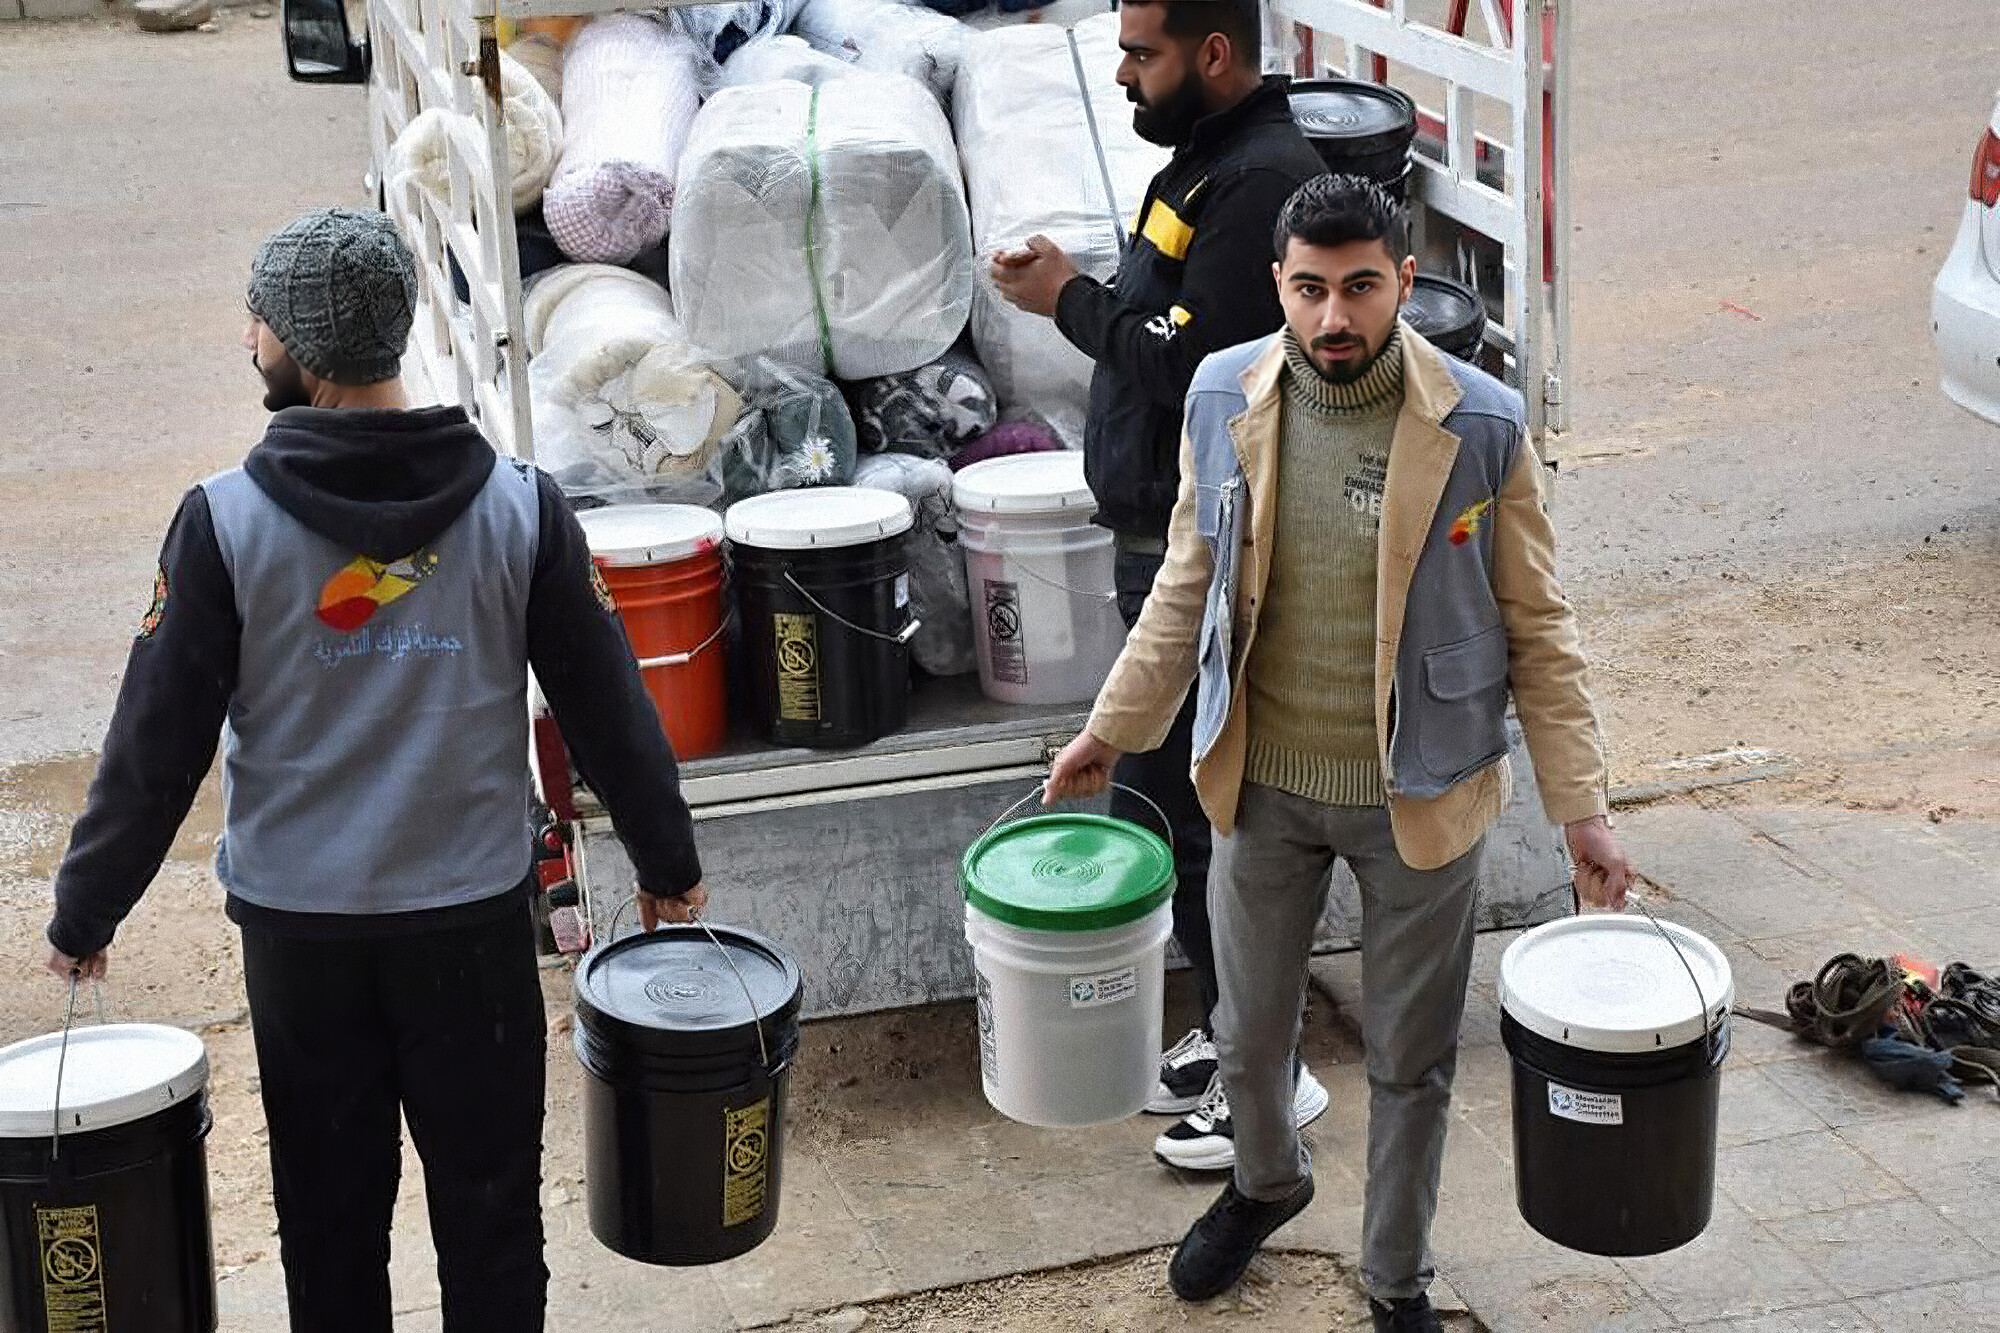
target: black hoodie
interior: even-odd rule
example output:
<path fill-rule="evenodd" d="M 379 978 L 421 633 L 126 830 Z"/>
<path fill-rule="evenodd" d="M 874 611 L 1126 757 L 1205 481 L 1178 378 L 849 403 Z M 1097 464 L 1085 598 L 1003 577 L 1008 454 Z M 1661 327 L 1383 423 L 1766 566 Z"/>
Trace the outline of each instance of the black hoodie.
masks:
<path fill-rule="evenodd" d="M 79 958 L 103 948 L 157 872 L 212 762 L 237 679 L 240 621 L 202 488 L 186 494 L 164 542 L 153 605 L 133 645 L 96 779 L 56 880 L 57 911 L 47 936 L 62 953 Z M 537 472 L 540 533 L 527 610 L 528 662 L 560 725 L 580 774 L 606 804 L 645 889 L 658 896 L 679 896 L 701 880 L 690 814 L 679 791 L 678 769 L 615 613 L 604 604 L 583 533 L 553 480 Z M 388 562 L 428 545 L 454 523 L 486 484 L 498 457 L 458 407 L 404 411 L 291 408 L 277 413 L 243 469 L 271 500 L 308 529 L 361 555 Z M 464 905 L 379 918 L 278 912 L 231 897 L 228 912 L 242 925 L 275 933 L 350 937 L 472 923 L 521 906 L 520 886 L 495 885 L 492 897 Z"/>

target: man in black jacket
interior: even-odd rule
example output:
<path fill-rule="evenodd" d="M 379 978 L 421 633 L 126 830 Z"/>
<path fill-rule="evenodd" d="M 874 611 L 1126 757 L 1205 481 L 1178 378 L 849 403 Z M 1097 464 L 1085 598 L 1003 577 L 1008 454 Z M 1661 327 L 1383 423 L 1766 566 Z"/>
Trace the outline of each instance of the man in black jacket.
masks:
<path fill-rule="evenodd" d="M 1031 237 L 1025 250 L 995 256 L 992 278 L 1006 298 L 1020 309 L 1054 318 L 1063 335 L 1096 362 L 1085 441 L 1086 469 L 1098 506 L 1097 521 L 1117 536 L 1116 583 L 1120 609 L 1128 625 L 1135 623 L 1165 554 L 1168 523 L 1178 489 L 1183 404 L 1197 367 L 1207 354 L 1275 332 L 1284 319 L 1270 275 L 1274 224 L 1281 208 L 1302 182 L 1326 170 L 1292 119 L 1286 79 L 1261 75 L 1261 18 L 1258 0 L 1128 0 L 1121 10 L 1121 84 L 1135 104 L 1134 127 L 1142 137 L 1176 151 L 1149 188 L 1113 286 L 1092 281 L 1047 237 Z M 1194 699 L 1191 695 L 1163 747 L 1121 759 L 1114 780 L 1149 797 L 1168 813 L 1176 845 L 1178 884 L 1174 902 L 1175 936 L 1198 975 L 1204 1022 L 1162 1057 L 1160 1085 L 1147 1110 L 1188 1116 L 1159 1137 L 1154 1148 L 1162 1160 L 1184 1168 L 1226 1170 L 1235 1162 L 1232 1124 L 1219 1079 L 1210 1023 L 1217 994 L 1205 901 L 1211 831 L 1189 780 Z M 1301 1065 L 1294 1111 L 1301 1126 L 1325 1109 L 1325 1088 Z M 1144 804 L 1113 788 L 1113 812 L 1147 826 L 1158 822 Z"/>
<path fill-rule="evenodd" d="M 265 241 L 253 267 L 246 338 L 275 416 L 245 463 L 189 490 L 166 537 L 152 604 L 134 642 L 96 780 L 57 878 L 48 967 L 60 977 L 103 976 L 109 942 L 159 868 L 225 733 L 225 830 L 216 865 L 242 938 L 292 1325 L 297 1333 L 390 1333 L 389 1234 L 401 1160 L 399 1119 L 407 1119 L 425 1169 L 446 1331 L 521 1333 L 542 1329 L 547 1285 L 539 1195 L 546 1033 L 530 911 L 526 683 L 531 666 L 586 779 L 605 801 L 637 868 L 642 921 L 692 920 L 707 896 L 673 757 L 579 526 L 550 478 L 496 454 L 458 407 L 408 409 L 399 375 L 417 287 L 413 258 L 383 214 L 330 209 L 303 216 Z"/>

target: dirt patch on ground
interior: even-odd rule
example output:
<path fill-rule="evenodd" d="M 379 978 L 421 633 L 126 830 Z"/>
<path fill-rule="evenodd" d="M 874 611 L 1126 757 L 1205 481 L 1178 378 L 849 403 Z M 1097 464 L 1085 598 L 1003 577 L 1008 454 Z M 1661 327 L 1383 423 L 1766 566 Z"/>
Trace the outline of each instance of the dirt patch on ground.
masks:
<path fill-rule="evenodd" d="M 1204 1305 L 1187 1305 L 1173 1296 L 1167 1286 L 1168 1249 L 1162 1248 L 1092 1265 L 1020 1275 L 940 1290 L 798 1321 L 789 1326 L 864 1333 L 1125 1333 L 1129 1330 L 1220 1329 L 1308 1333 L 1371 1327 L 1366 1303 L 1351 1272 L 1336 1260 L 1310 1253 L 1280 1252 L 1261 1255 L 1237 1290 Z M 1466 1316 L 1446 1327 L 1468 1329 L 1476 1327 Z"/>
<path fill-rule="evenodd" d="M 1761 580 L 1723 567 L 1703 576 L 1600 593 L 1580 603 L 1615 783 L 1651 784 L 1701 772 L 1669 767 L 1677 760 L 1735 749 L 1769 750 L 1794 762 L 1785 778 L 1753 788 L 1759 802 L 1824 803 L 1879 810 L 1944 808 L 1963 813 L 2000 814 L 2000 778 L 1993 775 L 2000 752 L 2000 536 L 1951 530 L 1930 535 L 1895 558 Z"/>

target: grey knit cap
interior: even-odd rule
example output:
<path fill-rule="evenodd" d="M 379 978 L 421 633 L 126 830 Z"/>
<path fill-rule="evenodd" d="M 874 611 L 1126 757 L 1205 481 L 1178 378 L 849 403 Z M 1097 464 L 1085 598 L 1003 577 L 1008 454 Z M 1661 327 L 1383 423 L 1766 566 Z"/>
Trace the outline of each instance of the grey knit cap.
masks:
<path fill-rule="evenodd" d="M 255 257 L 248 293 L 249 310 L 269 328 L 301 367 L 317 377 L 342 385 L 366 385 L 397 377 L 413 321 L 418 282 L 413 258 L 388 216 L 375 211 L 329 208 L 307 213 L 266 238 Z"/>

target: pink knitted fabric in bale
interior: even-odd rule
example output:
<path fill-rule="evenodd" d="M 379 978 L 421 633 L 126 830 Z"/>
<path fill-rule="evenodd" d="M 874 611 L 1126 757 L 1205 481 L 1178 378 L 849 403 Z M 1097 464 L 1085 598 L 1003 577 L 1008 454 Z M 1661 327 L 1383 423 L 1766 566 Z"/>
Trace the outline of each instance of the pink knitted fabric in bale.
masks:
<path fill-rule="evenodd" d="M 1064 448 L 1047 427 L 1033 421 L 1020 420 L 1001 423 L 954 455 L 948 464 L 955 473 L 974 463 L 1010 455 L 1054 451 Z"/>
<path fill-rule="evenodd" d="M 689 129 L 699 108 L 699 49 L 688 37 L 650 16 L 614 13 L 595 20 L 578 34 L 565 56 L 562 101 L 565 133 L 562 156 L 542 202 L 549 231 L 564 253 L 577 261 L 622 264 L 663 242 L 669 230 L 676 177 Z"/>

